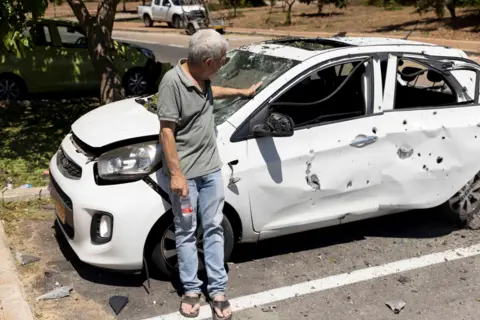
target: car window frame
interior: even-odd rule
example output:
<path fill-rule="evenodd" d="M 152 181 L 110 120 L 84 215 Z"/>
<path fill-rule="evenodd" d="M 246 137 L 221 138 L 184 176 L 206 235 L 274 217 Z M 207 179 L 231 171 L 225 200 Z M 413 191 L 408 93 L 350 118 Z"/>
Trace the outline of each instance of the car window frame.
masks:
<path fill-rule="evenodd" d="M 86 33 L 85 32 L 81 27 L 77 25 L 59 24 L 55 24 L 56 31 L 60 40 L 61 46 L 62 48 L 69 49 L 88 49 L 88 42 L 87 45 L 79 45 L 72 43 L 71 45 L 69 44 L 65 45 L 60 34 L 59 27 L 63 27 L 67 28 L 71 27 L 75 29 L 75 31 L 81 34 L 85 37 L 86 37 Z"/>
<path fill-rule="evenodd" d="M 447 56 L 433 56 L 425 54 L 400 52 L 390 52 L 389 55 L 394 56 L 396 65 L 395 68 L 395 81 L 397 81 L 398 71 L 398 63 L 399 59 L 404 59 L 412 61 L 428 68 L 430 68 L 444 75 L 444 70 L 437 66 L 448 64 L 454 61 L 461 62 L 465 62 L 468 66 L 458 67 L 454 67 L 450 69 L 444 69 L 447 70 L 467 70 L 476 72 L 475 89 L 475 95 L 472 101 L 458 102 L 453 104 L 407 108 L 397 109 L 395 108 L 397 92 L 396 87 L 393 88 L 393 100 L 391 108 L 384 110 L 386 112 L 406 112 L 420 110 L 443 109 L 463 107 L 474 106 L 480 104 L 480 66 L 471 60 L 466 58 Z M 457 84 L 453 85 L 449 79 L 445 76 L 445 80 L 457 98 L 459 96 L 458 91 L 459 83 L 454 79 Z M 422 60 L 430 61 L 431 64 L 422 63 Z M 386 82 L 383 89 L 385 90 Z"/>
<path fill-rule="evenodd" d="M 323 122 L 318 124 L 306 126 L 299 128 L 295 128 L 294 131 L 301 130 L 348 121 L 352 121 L 364 118 L 383 114 L 383 112 L 379 113 L 375 113 L 373 109 L 374 104 L 375 80 L 374 59 L 379 55 L 375 53 L 361 53 L 356 55 L 343 56 L 321 62 L 301 72 L 290 80 L 263 102 L 248 116 L 244 120 L 233 133 L 229 140 L 233 143 L 254 139 L 252 128 L 257 124 L 263 123 L 267 116 L 270 105 L 274 102 L 289 90 L 309 76 L 313 73 L 336 65 L 365 60 L 368 60 L 370 72 L 370 106 L 365 105 L 365 114 L 357 117 Z"/>

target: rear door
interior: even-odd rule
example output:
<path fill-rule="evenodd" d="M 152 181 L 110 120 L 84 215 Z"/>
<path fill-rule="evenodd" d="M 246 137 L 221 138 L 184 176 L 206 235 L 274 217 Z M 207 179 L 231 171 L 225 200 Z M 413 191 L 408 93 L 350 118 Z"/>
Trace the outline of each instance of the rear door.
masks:
<path fill-rule="evenodd" d="M 382 69 L 386 76 L 385 93 L 384 116 L 385 120 L 379 129 L 385 132 L 388 145 L 383 155 L 386 166 L 382 168 L 382 184 L 380 200 L 380 206 L 389 206 L 397 209 L 424 208 L 436 206 L 446 201 L 474 176 L 480 170 L 480 110 L 478 103 L 479 74 L 476 66 L 460 60 L 429 57 L 421 55 L 398 55 L 392 54 L 384 60 L 389 63 Z"/>
<path fill-rule="evenodd" d="M 64 80 L 66 85 L 72 90 L 92 90 L 99 87 L 100 80 L 96 73 L 88 53 L 88 42 L 84 32 L 79 26 L 74 26 L 60 23 L 52 26 L 55 28 L 61 42 L 61 59 L 63 66 Z"/>
<path fill-rule="evenodd" d="M 60 50 L 59 43 L 55 41 L 48 24 L 38 23 L 27 27 L 27 33 L 31 36 L 34 43 L 34 47 L 32 51 L 28 50 L 24 52 L 26 55 L 24 59 L 15 59 L 12 67 L 21 77 L 25 79 L 31 92 L 57 91 L 66 88 L 63 68 L 63 64 L 61 60 L 59 62 Z"/>

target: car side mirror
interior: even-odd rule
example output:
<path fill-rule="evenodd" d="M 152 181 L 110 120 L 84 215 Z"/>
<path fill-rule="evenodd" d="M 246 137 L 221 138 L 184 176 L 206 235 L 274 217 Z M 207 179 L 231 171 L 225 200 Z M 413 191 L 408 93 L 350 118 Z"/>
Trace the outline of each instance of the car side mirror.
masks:
<path fill-rule="evenodd" d="M 273 112 L 269 116 L 264 124 L 258 124 L 254 126 L 252 130 L 254 137 L 268 137 L 266 136 L 275 137 L 286 137 L 293 136 L 294 132 L 294 123 L 291 117 L 280 113 Z"/>
<path fill-rule="evenodd" d="M 166 2 L 168 3 L 165 3 L 166 8 L 167 7 L 171 7 L 171 6 L 170 2 Z"/>

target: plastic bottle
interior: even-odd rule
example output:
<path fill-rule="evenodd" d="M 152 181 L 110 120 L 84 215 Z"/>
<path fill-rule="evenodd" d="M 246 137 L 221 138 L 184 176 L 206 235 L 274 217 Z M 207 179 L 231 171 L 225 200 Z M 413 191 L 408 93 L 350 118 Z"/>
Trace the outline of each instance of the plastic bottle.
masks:
<path fill-rule="evenodd" d="M 184 197 L 181 197 L 181 210 L 183 215 L 193 214 L 191 213 L 193 213 L 193 206 L 192 206 L 190 197 L 188 195 Z"/>

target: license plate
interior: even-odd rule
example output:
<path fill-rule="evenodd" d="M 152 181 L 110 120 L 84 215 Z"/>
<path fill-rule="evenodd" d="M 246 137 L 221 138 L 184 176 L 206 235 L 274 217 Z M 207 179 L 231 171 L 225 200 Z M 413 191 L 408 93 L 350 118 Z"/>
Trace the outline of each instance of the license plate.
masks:
<path fill-rule="evenodd" d="M 53 197 L 54 203 L 55 203 L 56 213 L 58 217 L 63 224 L 66 224 L 66 210 L 64 206 L 57 198 Z"/>

